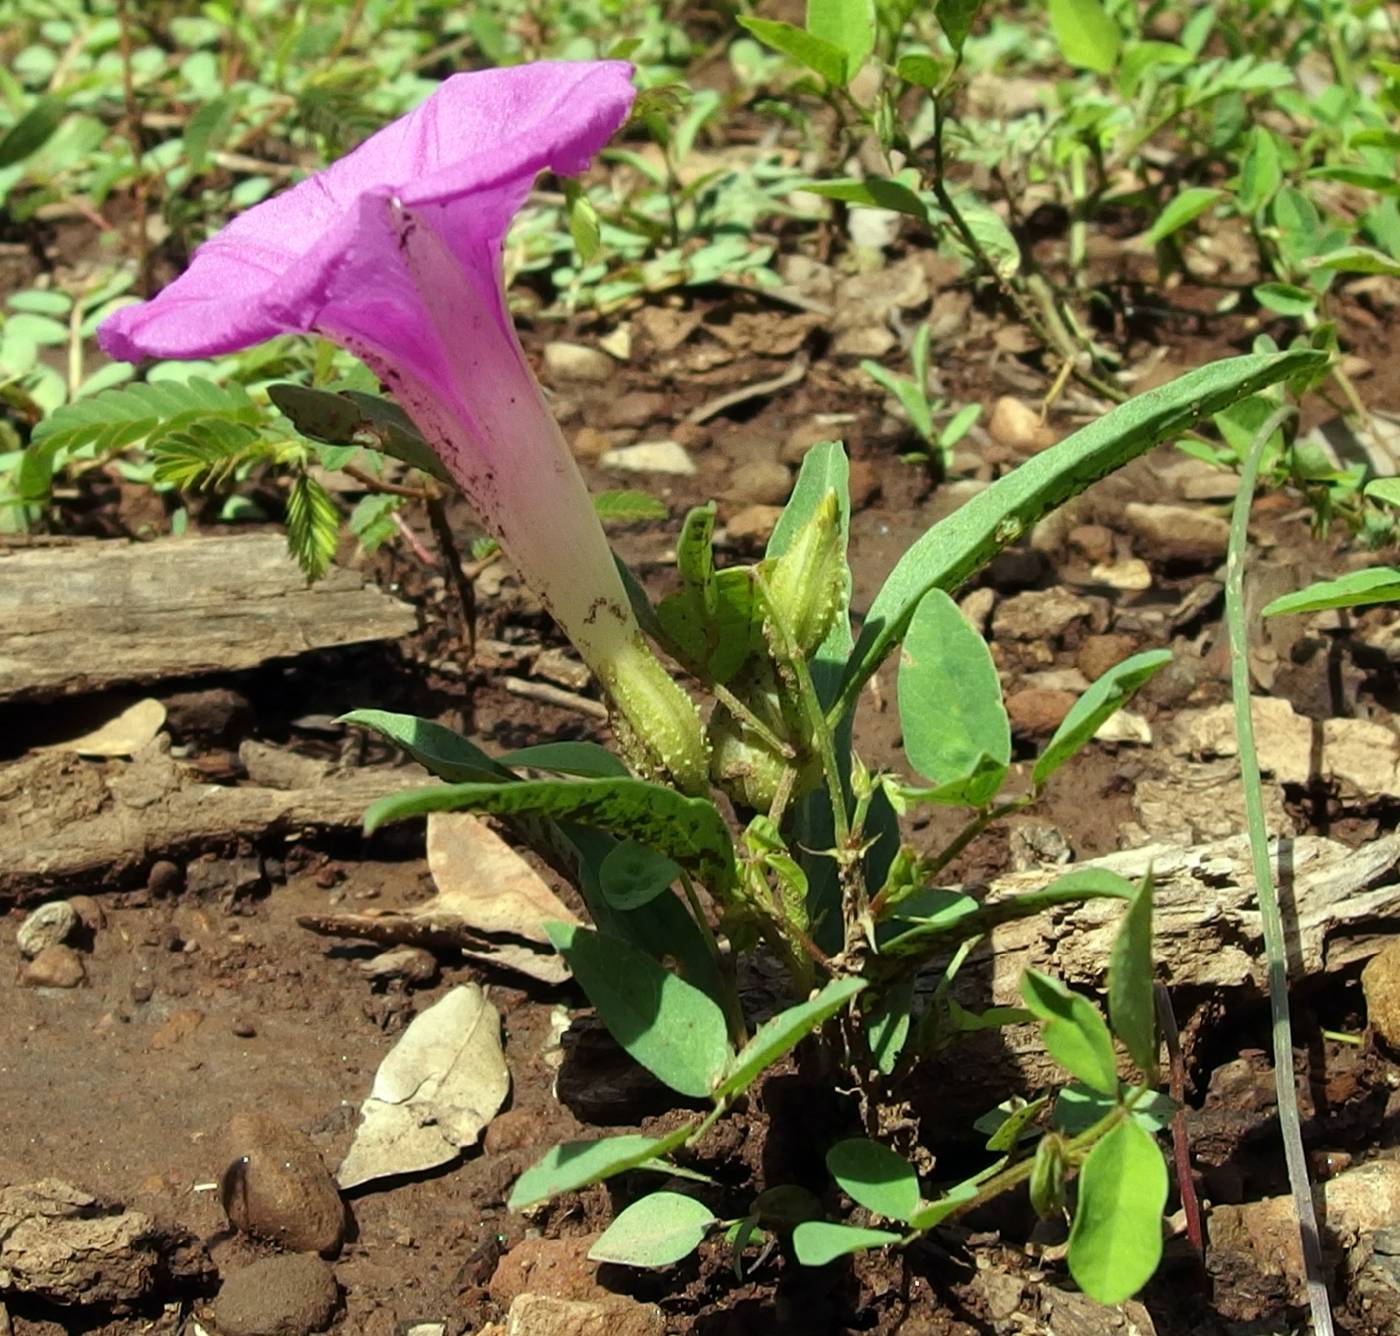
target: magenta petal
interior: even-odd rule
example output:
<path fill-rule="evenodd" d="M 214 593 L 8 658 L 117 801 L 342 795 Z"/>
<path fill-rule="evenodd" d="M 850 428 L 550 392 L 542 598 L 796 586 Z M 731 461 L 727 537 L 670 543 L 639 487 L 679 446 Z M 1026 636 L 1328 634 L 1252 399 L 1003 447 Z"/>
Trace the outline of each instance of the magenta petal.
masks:
<path fill-rule="evenodd" d="M 448 238 L 455 251 L 461 246 L 479 262 L 483 251 L 495 251 L 537 173 L 547 169 L 568 175 L 582 170 L 626 116 L 633 97 L 628 63 L 612 62 L 548 62 L 453 76 L 414 111 L 382 130 L 328 169 L 241 215 L 198 250 L 186 272 L 151 302 L 119 310 L 100 327 L 99 340 L 110 355 L 132 361 L 146 356 L 188 358 L 235 351 L 280 333 L 320 331 L 337 272 L 354 251 L 361 268 L 383 270 L 398 265 L 378 225 L 363 232 L 366 199 L 398 200 L 409 207 L 472 202 L 469 238 Z"/>

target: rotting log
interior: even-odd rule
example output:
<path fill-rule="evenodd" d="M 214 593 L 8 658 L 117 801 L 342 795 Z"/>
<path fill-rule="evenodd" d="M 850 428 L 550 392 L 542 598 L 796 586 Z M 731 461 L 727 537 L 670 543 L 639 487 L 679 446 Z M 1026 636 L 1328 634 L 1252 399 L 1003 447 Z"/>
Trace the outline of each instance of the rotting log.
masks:
<path fill-rule="evenodd" d="M 0 769 L 0 907 L 30 901 L 52 891 L 100 892 L 127 884 L 157 859 L 191 856 L 247 840 L 255 843 L 313 832 L 358 827 L 370 802 L 391 792 L 432 782 L 416 767 L 378 767 L 341 771 L 327 766 L 313 784 L 287 789 L 256 785 L 212 785 L 168 754 L 168 739 L 161 737 L 130 761 L 89 761 L 59 750 L 35 754 Z"/>
<path fill-rule="evenodd" d="M 320 649 L 403 637 L 417 629 L 415 609 L 369 585 L 359 573 L 334 566 L 321 581 L 309 585 L 277 533 L 262 532 L 129 543 L 110 541 L 0 549 L 0 700 L 40 699 L 134 683 L 238 670 Z"/>

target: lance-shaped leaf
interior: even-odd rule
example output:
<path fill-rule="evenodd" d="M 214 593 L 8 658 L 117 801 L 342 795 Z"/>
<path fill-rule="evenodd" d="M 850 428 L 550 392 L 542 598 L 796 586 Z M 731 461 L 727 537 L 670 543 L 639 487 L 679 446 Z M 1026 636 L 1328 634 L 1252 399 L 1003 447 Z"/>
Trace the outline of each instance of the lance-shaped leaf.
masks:
<path fill-rule="evenodd" d="M 653 1269 L 668 1266 L 694 1251 L 717 1220 L 712 1211 L 693 1198 L 677 1193 L 663 1191 L 651 1194 L 633 1203 L 620 1213 L 588 1251 L 589 1260 Z"/>
<path fill-rule="evenodd" d="M 699 1123 L 699 1118 L 684 1124 L 662 1138 L 651 1138 L 636 1133 L 590 1141 L 565 1142 L 555 1146 L 518 1178 L 507 1204 L 513 1210 L 519 1210 L 553 1196 L 608 1179 L 633 1168 L 660 1167 L 658 1159 L 683 1144 Z"/>

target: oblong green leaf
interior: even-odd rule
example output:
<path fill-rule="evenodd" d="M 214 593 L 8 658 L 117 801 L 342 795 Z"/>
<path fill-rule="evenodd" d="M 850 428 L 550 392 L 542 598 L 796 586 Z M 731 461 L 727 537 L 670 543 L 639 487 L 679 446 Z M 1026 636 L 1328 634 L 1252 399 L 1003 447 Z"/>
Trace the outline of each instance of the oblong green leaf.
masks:
<path fill-rule="evenodd" d="M 803 182 L 801 188 L 817 195 L 864 207 L 885 209 L 928 221 L 929 211 L 927 203 L 919 193 L 903 182 L 894 178 L 870 176 L 862 179 L 845 179 Z"/>
<path fill-rule="evenodd" d="M 1210 187 L 1190 187 L 1183 190 L 1167 203 L 1145 235 L 1145 240 L 1152 244 L 1157 244 L 1189 224 L 1206 212 L 1224 194 L 1221 189 Z"/>
<path fill-rule="evenodd" d="M 660 1138 L 629 1134 L 589 1141 L 564 1142 L 553 1147 L 517 1179 L 507 1204 L 511 1210 L 519 1210 L 556 1195 L 602 1181 L 633 1168 L 642 1167 L 681 1145 L 700 1123 L 698 1117 Z"/>
<path fill-rule="evenodd" d="M 855 1202 L 869 1210 L 890 1219 L 908 1222 L 921 1205 L 918 1177 L 913 1167 L 902 1157 L 886 1146 L 867 1138 L 852 1138 L 838 1142 L 827 1151 L 825 1158 L 827 1168 L 840 1186 Z"/>
<path fill-rule="evenodd" d="M 1400 278 L 1400 261 L 1378 250 L 1358 245 L 1336 247 L 1323 254 L 1307 258 L 1304 262 L 1307 267 L 1313 269 L 1365 274 L 1380 274 Z"/>
<path fill-rule="evenodd" d="M 625 840 L 617 843 L 604 858 L 599 868 L 599 886 L 603 896 L 615 909 L 630 910 L 648 903 L 669 889 L 680 876 L 681 870 L 674 861 L 634 841 Z"/>
<path fill-rule="evenodd" d="M 806 29 L 811 35 L 840 49 L 846 55 L 842 82 L 848 82 L 861 68 L 873 50 L 876 36 L 876 17 L 874 0 L 808 0 L 806 12 Z"/>
<path fill-rule="evenodd" d="M 1077 1284 L 1092 1298 L 1103 1304 L 1119 1304 L 1132 1296 L 1152 1277 L 1160 1261 L 1162 1249 L 1162 1213 L 1168 1194 L 1168 1175 L 1163 1156 L 1152 1137 L 1129 1118 L 1118 1124 L 1096 1143 L 1080 1170 L 1077 1188 L 1077 1204 L 1068 1244 L 1068 1267 Z"/>
<path fill-rule="evenodd" d="M 340 716 L 337 722 L 366 728 L 402 749 L 431 773 L 450 783 L 514 781 L 515 775 L 468 740 L 445 726 L 415 716 L 387 711 L 362 709 Z"/>
<path fill-rule="evenodd" d="M 904 632 L 923 594 L 936 587 L 952 593 L 987 562 L 1049 511 L 1152 447 L 1175 436 L 1241 398 L 1283 380 L 1325 366 L 1328 355 L 1308 348 L 1228 359 L 1200 369 L 1136 397 L 1018 467 L 927 530 L 903 555 L 873 601 L 841 683 L 839 714 L 850 710 L 861 688 Z"/>
<path fill-rule="evenodd" d="M 826 1265 L 832 1261 L 855 1252 L 902 1242 L 902 1236 L 888 1231 L 857 1227 L 823 1221 L 807 1221 L 797 1225 L 793 1232 L 793 1247 L 798 1260 L 804 1266 L 818 1267 Z"/>
<path fill-rule="evenodd" d="M 670 1265 L 694 1251 L 717 1220 L 713 1213 L 700 1202 L 683 1194 L 661 1191 L 644 1197 L 625 1208 L 594 1243 L 586 1255 L 593 1261 L 614 1263 L 648 1269 L 657 1269 Z"/>
<path fill-rule="evenodd" d="M 977 14 L 982 6 L 982 0 L 936 0 L 935 15 L 939 24 L 958 58 L 962 56 L 963 48 Z M 915 79 L 910 81 L 930 89 L 934 88 L 934 83 Z M 900 74 L 907 79 L 908 75 L 904 73 L 902 60 Z"/>
<path fill-rule="evenodd" d="M 67 110 L 66 99 L 56 95 L 46 95 L 39 98 L 0 138 L 0 169 L 8 168 L 22 161 L 37 151 L 49 140 L 59 127 Z"/>
<path fill-rule="evenodd" d="M 1102 725 L 1128 701 L 1144 683 L 1172 659 L 1171 650 L 1149 650 L 1133 655 L 1102 674 L 1079 698 L 1059 726 L 1033 768 L 1031 781 L 1038 789 L 1063 765 L 1092 739 Z"/>
<path fill-rule="evenodd" d="M 724 1013 L 706 994 L 665 969 L 656 959 L 621 940 L 575 925 L 552 922 L 544 925 L 551 941 L 567 963 L 613 1037 L 625 1051 L 671 1089 L 694 1099 L 710 1095 L 731 1058 Z"/>
<path fill-rule="evenodd" d="M 743 1091 L 766 1069 L 795 1047 L 802 1039 L 843 1008 L 847 1002 L 865 987 L 865 981 L 857 978 L 832 979 L 813 997 L 774 1016 L 760 1027 L 734 1059 L 722 1082 L 714 1089 L 716 1098 Z"/>
<path fill-rule="evenodd" d="M 1345 574 L 1335 579 L 1317 582 L 1302 589 L 1276 598 L 1262 609 L 1260 615 L 1264 617 L 1313 612 L 1334 608 L 1360 606 L 1400 600 L 1400 569 L 1389 567 L 1374 567 Z"/>
<path fill-rule="evenodd" d="M 761 42 L 804 65 L 832 85 L 843 86 L 847 77 L 847 54 L 842 48 L 789 23 L 740 15 L 737 22 Z"/>
<path fill-rule="evenodd" d="M 1153 1079 L 1157 1063 L 1158 1047 L 1153 969 L 1153 877 L 1149 868 L 1130 900 L 1111 948 L 1107 973 L 1109 1014 L 1113 1031 L 1149 1081 Z"/>
<path fill-rule="evenodd" d="M 1091 1088 L 1110 1094 L 1116 1092 L 1119 1084 L 1112 1040 L 1108 1027 L 1098 1009 L 1087 999 L 1051 977 L 1033 969 L 1027 969 L 1022 973 L 1020 990 L 1027 1007 L 1043 1024 L 1042 1036 L 1047 1052 L 1063 1067 Z"/>
<path fill-rule="evenodd" d="M 940 787 L 984 772 L 987 777 L 980 791 L 968 795 L 972 805 L 982 806 L 994 797 L 1011 759 L 1011 730 L 994 661 L 983 637 L 972 627 L 948 593 L 933 588 L 919 602 L 906 633 L 897 678 L 898 706 L 906 754 L 915 771 Z M 987 759 L 995 764 L 989 772 L 984 765 Z"/>
<path fill-rule="evenodd" d="M 509 783 L 458 783 L 401 792 L 376 801 L 365 813 L 367 834 L 387 823 L 437 811 L 476 810 L 499 816 L 534 815 L 564 819 L 618 836 L 638 840 L 694 870 L 706 884 L 719 891 L 728 890 L 736 876 L 729 830 L 713 804 L 704 799 L 688 798 L 662 786 L 631 779 L 513 781 Z"/>
<path fill-rule="evenodd" d="M 601 745 L 585 741 L 565 741 L 530 745 L 510 751 L 498 758 L 500 765 L 508 767 L 523 767 L 553 771 L 588 778 L 625 778 L 630 774 L 623 762 Z"/>
<path fill-rule="evenodd" d="M 1122 42 L 1121 30 L 1098 0 L 1048 0 L 1052 31 L 1062 54 L 1069 64 L 1103 74 L 1109 73 L 1116 63 Z"/>

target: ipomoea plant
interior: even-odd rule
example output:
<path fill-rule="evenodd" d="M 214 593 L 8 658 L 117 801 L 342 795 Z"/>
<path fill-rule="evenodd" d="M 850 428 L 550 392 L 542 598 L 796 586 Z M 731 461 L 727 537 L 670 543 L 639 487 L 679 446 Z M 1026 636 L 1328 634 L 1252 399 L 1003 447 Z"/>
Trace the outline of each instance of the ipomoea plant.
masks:
<path fill-rule="evenodd" d="M 291 331 L 318 334 L 355 353 L 389 387 L 453 476 L 483 523 L 604 684 L 633 759 L 695 793 L 705 785 L 706 755 L 698 713 L 643 640 L 587 490 L 520 347 L 506 301 L 501 264 L 503 237 L 540 171 L 581 172 L 626 116 L 634 96 L 628 63 L 608 61 L 542 63 L 454 76 L 414 111 L 380 131 L 326 170 L 236 218 L 197 251 L 188 269 L 153 300 L 119 310 L 99 330 L 102 347 L 116 359 L 198 358 L 237 350 Z"/>

